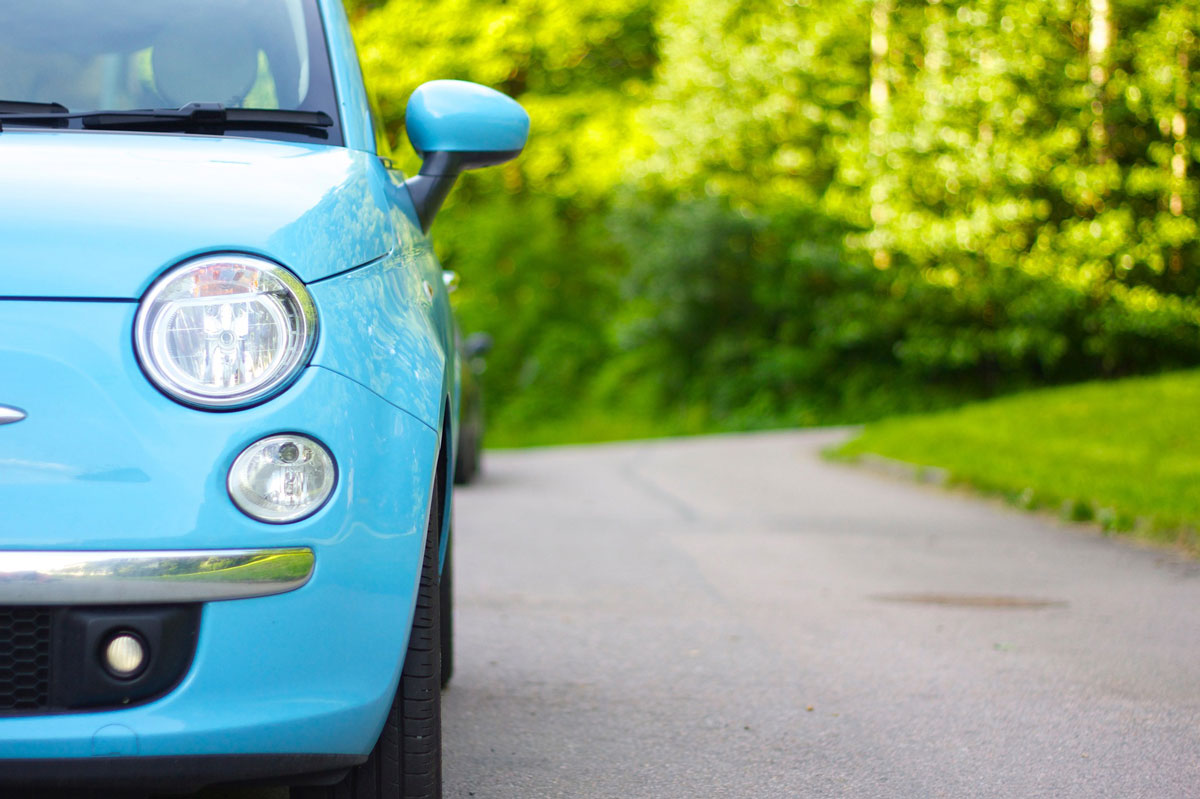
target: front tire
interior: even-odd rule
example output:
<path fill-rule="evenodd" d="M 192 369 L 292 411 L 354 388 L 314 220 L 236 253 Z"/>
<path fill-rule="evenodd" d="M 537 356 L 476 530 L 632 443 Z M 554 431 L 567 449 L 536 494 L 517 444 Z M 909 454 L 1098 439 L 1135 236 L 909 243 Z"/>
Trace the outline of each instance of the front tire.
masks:
<path fill-rule="evenodd" d="M 451 524 L 446 535 L 446 552 L 439 583 L 440 605 L 439 609 L 441 626 L 440 633 L 441 660 L 440 667 L 440 683 L 443 688 L 447 686 L 452 676 L 454 663 L 453 654 L 453 544 L 453 524 Z"/>
<path fill-rule="evenodd" d="M 419 588 L 404 666 L 398 688 L 379 738 L 365 763 L 353 768 L 337 785 L 292 787 L 290 799 L 441 799 L 441 645 L 440 592 L 438 579 L 440 494 L 435 484 L 427 530 Z"/>

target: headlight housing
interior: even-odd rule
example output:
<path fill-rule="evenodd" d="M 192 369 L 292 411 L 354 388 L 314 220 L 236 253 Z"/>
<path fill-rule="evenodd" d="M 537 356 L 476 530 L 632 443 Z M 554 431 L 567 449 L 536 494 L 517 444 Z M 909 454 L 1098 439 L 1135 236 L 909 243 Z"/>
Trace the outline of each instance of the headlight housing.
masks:
<path fill-rule="evenodd" d="M 228 493 L 237 507 L 252 518 L 269 523 L 285 523 L 297 521 L 316 513 L 330 497 L 337 479 L 336 466 L 332 455 L 319 441 L 300 434 L 288 433 L 270 436 L 255 442 L 242 451 L 231 466 L 227 480 Z"/>
<path fill-rule="evenodd" d="M 300 280 L 283 267 L 260 258 L 239 254 L 221 254 L 190 260 L 167 272 L 144 296 L 135 321 L 135 347 L 143 369 L 155 386 L 179 402 L 203 408 L 230 409 L 255 404 L 286 388 L 309 361 L 316 341 L 317 319 L 314 303 Z"/>

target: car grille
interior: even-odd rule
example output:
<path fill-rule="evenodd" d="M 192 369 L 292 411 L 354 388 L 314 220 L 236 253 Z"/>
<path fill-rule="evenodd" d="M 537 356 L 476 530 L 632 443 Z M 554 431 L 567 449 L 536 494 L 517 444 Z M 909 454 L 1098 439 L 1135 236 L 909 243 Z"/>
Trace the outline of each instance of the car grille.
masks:
<path fill-rule="evenodd" d="M 50 651 L 52 615 L 49 609 L 33 607 L 0 607 L 0 712 L 37 710 L 48 707 L 49 702 Z"/>

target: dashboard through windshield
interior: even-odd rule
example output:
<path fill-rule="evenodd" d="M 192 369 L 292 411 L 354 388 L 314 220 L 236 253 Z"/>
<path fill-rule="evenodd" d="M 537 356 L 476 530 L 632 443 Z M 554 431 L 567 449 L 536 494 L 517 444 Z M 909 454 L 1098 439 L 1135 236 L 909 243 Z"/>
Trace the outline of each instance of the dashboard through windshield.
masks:
<path fill-rule="evenodd" d="M 189 108 L 194 104 L 223 109 L 253 109 L 281 113 L 263 114 L 236 111 L 238 124 L 225 126 L 209 112 L 199 123 L 195 114 L 153 119 L 150 126 L 131 115 L 107 117 L 105 129 L 118 129 L 130 118 L 129 129 L 148 129 L 178 133 L 206 133 L 342 144 L 336 97 L 317 0 L 38 0 L 24 3 L 5 3 L 0 9 L 0 124 L 6 131 L 18 126 L 62 128 L 92 128 L 83 117 L 98 111 L 119 112 Z M 319 126 L 303 124 L 317 111 L 330 117 Z"/>

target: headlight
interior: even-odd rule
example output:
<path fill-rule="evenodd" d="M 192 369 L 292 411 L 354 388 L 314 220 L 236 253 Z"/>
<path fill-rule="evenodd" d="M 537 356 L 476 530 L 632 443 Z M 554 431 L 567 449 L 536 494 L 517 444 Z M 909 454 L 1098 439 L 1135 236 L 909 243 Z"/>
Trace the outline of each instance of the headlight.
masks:
<path fill-rule="evenodd" d="M 269 523 L 284 523 L 297 521 L 316 512 L 330 496 L 336 481 L 336 470 L 332 456 L 324 446 L 313 439 L 299 434 L 279 434 L 262 439 L 249 446 L 234 460 L 227 479 L 228 492 L 237 507 L 252 518 Z"/>
<path fill-rule="evenodd" d="M 230 254 L 203 257 L 185 263 L 165 274 L 142 299 L 135 326 L 136 352 L 147 375 L 158 388 L 182 403 L 209 408 L 236 408 L 259 401 L 285 388 L 308 362 L 316 341 L 317 321 L 314 303 L 301 282 L 285 268 L 254 256 Z"/>

